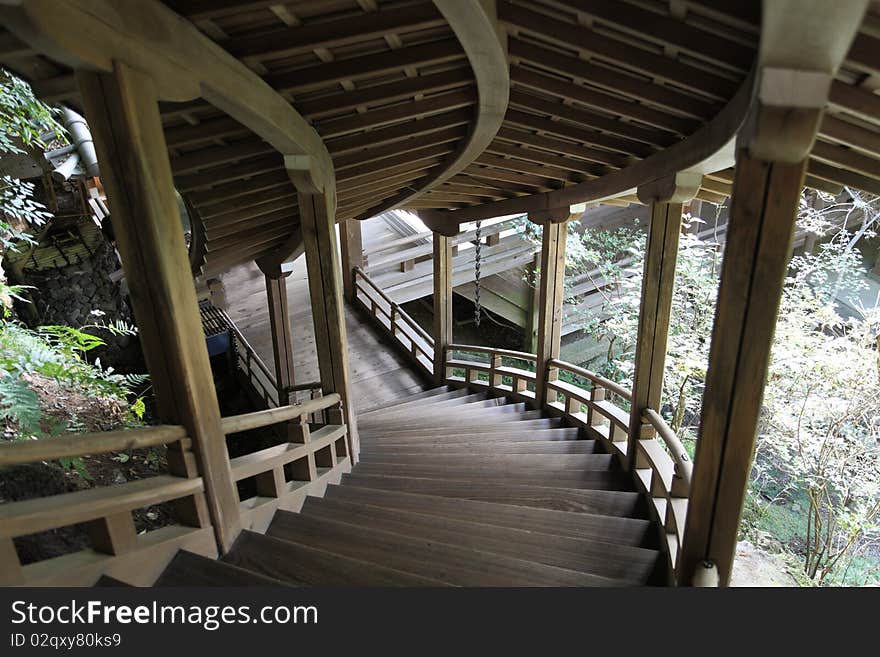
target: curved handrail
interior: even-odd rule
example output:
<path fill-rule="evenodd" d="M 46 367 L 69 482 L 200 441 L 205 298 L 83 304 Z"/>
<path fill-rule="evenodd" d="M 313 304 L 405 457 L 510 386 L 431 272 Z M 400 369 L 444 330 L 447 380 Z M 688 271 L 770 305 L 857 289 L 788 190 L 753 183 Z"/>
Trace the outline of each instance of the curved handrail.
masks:
<path fill-rule="evenodd" d="M 522 360 L 537 361 L 536 354 L 525 352 L 481 346 L 458 344 L 451 344 L 446 347 L 449 351 L 483 352 L 492 355 Z"/>
<path fill-rule="evenodd" d="M 643 417 L 656 431 L 666 445 L 676 468 L 675 476 L 680 477 L 685 485 L 690 488 L 693 471 L 693 463 L 679 438 L 658 412 L 649 408 L 643 411 Z"/>
<path fill-rule="evenodd" d="M 584 368 L 562 361 L 552 358 L 549 362 L 549 367 L 561 369 L 590 380 L 597 385 L 610 391 L 628 402 L 632 402 L 632 393 L 613 381 Z"/>
<path fill-rule="evenodd" d="M 341 398 L 337 392 L 315 399 L 292 405 L 221 418 L 221 428 L 225 435 L 260 428 L 301 417 L 313 414 L 340 404 Z"/>

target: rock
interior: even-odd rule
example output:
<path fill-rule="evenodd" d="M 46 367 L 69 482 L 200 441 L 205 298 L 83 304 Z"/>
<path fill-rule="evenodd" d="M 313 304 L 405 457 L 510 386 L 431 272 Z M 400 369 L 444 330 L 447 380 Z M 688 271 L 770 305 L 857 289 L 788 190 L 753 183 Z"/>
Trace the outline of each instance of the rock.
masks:
<path fill-rule="evenodd" d="M 126 478 L 120 470 L 114 469 L 111 474 L 112 476 L 112 480 L 114 484 L 120 484 L 128 482 Z"/>
<path fill-rule="evenodd" d="M 747 541 L 742 541 L 737 544 L 736 556 L 731 575 L 731 586 L 740 587 L 795 587 L 799 586 L 798 580 L 791 574 L 787 565 L 781 556 L 767 552 Z"/>

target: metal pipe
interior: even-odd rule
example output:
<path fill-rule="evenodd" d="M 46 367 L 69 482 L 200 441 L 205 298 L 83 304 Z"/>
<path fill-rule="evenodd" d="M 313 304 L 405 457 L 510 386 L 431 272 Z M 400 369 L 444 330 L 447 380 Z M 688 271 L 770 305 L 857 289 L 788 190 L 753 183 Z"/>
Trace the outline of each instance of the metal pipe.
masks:
<path fill-rule="evenodd" d="M 80 114 L 66 107 L 62 107 L 62 123 L 69 132 L 72 143 L 76 148 L 81 160 L 82 165 L 89 177 L 99 177 L 99 167 L 91 133 L 87 122 Z"/>

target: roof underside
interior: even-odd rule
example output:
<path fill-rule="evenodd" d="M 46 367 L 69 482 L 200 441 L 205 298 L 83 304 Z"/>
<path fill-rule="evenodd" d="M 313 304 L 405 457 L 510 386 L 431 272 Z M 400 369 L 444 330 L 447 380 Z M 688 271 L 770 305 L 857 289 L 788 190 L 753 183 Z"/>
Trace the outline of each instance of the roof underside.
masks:
<path fill-rule="evenodd" d="M 336 177 L 339 219 L 364 219 L 393 207 L 452 210 L 553 191 L 605 176 L 677 144 L 715 117 L 743 84 L 756 57 L 761 3 L 711 0 L 498 0 L 498 15 L 506 38 L 509 93 L 503 117 L 484 149 L 468 162 L 460 162 L 480 118 L 480 89 L 471 58 L 450 23 L 429 0 L 170 0 L 165 3 L 265 80 L 314 126 L 332 157 Z M 286 244 L 298 224 L 296 192 L 284 168 L 282 156 L 248 129 L 202 100 L 161 106 L 175 183 L 205 220 L 208 248 L 207 275 L 274 251 Z M 880 74 L 880 14 L 870 12 L 831 90 L 831 101 L 809 164 L 807 184 L 831 193 L 848 185 L 880 194 Z M 27 78 L 41 97 L 80 106 L 72 73 L 5 32 L 0 33 L 0 64 Z M 706 175 L 698 197 L 718 203 L 731 192 L 732 169 Z"/>

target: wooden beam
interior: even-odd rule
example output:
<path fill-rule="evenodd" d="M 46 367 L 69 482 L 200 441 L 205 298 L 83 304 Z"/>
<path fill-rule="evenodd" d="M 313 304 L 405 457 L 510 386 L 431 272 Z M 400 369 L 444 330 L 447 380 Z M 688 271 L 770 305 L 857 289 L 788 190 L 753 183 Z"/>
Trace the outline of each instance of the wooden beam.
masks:
<path fill-rule="evenodd" d="M 353 302 L 355 298 L 354 275 L 354 268 L 363 268 L 365 264 L 362 236 L 361 223 L 353 220 L 341 221 L 339 227 L 341 243 L 341 256 L 344 296 L 347 301 Z"/>
<path fill-rule="evenodd" d="M 274 88 L 283 92 L 302 93 L 346 80 L 355 81 L 366 77 L 371 78 L 413 67 L 418 67 L 449 62 L 464 59 L 465 55 L 457 41 L 453 38 L 367 55 L 357 56 L 308 67 L 296 69 L 292 71 L 268 75 L 265 79 Z"/>
<path fill-rule="evenodd" d="M 295 384 L 294 355 L 294 349 L 287 295 L 286 277 L 278 267 L 271 271 L 264 272 L 265 278 L 274 364 L 279 406 L 284 406 L 290 404 L 290 397 L 289 388 Z"/>
<path fill-rule="evenodd" d="M 416 198 L 421 193 L 447 180 L 463 170 L 480 155 L 493 139 L 501 126 L 508 103 L 510 84 L 505 32 L 499 25 L 495 2 L 491 0 L 467 3 L 456 0 L 433 0 L 436 6 L 454 32 L 469 61 L 476 82 L 479 101 L 469 135 L 459 151 L 448 159 L 427 177 L 418 189 L 407 189 L 367 211 L 364 216 L 374 215 L 404 204 Z"/>
<path fill-rule="evenodd" d="M 298 101 L 294 104 L 305 117 L 321 119 L 327 116 L 341 114 L 363 107 L 368 107 L 378 104 L 382 105 L 423 95 L 446 91 L 455 88 L 473 84 L 473 78 L 469 70 L 463 67 L 458 67 L 451 70 L 412 77 L 406 77 L 398 81 L 374 85 L 350 91 L 343 91 L 311 100 Z"/>
<path fill-rule="evenodd" d="M 738 86 L 737 82 L 726 77 L 629 45 L 624 41 L 605 36 L 585 27 L 566 22 L 521 6 L 504 2 L 499 4 L 499 15 L 504 21 L 516 26 L 520 30 L 571 49 L 606 61 L 616 66 L 671 83 L 688 90 L 713 99 L 726 100 L 734 94 Z"/>
<path fill-rule="evenodd" d="M 198 461 L 198 472 L 189 469 L 181 446 L 169 450 L 169 466 L 177 474 L 203 477 L 211 521 L 221 551 L 228 551 L 241 529 L 238 511 L 238 502 L 220 422 L 220 414 L 181 225 L 154 86 L 151 78 L 117 61 L 111 73 L 77 73 L 102 170 L 102 178 L 112 210 L 111 218 L 130 292 L 141 341 L 158 404 L 158 416 L 164 423 L 185 425 Z M 196 523 L 202 514 L 194 497 L 192 508 L 181 510 Z"/>
<path fill-rule="evenodd" d="M 260 61 L 280 58 L 321 48 L 331 48 L 345 45 L 370 38 L 380 38 L 387 33 L 398 33 L 434 27 L 443 24 L 443 19 L 432 4 L 424 3 L 387 10 L 356 14 L 334 20 L 315 22 L 231 39 L 224 44 L 225 48 L 238 58 L 246 58 Z"/>
<path fill-rule="evenodd" d="M 565 54 L 520 40 L 511 38 L 509 42 L 509 53 L 512 59 L 524 61 L 563 75 L 587 82 L 592 85 L 685 116 L 703 120 L 709 118 L 718 112 L 718 104 L 713 101 L 692 97 L 676 89 L 647 82 L 643 79 L 625 72 L 597 66 L 590 62 L 569 54 Z"/>
<path fill-rule="evenodd" d="M 806 163 L 788 164 L 770 163 L 752 158 L 744 151 L 738 155 L 724 261 L 722 271 L 695 463 L 690 505 L 679 569 L 681 583 L 688 585 L 701 561 L 709 560 L 716 565 L 721 584 L 726 584 L 730 577 L 744 496 L 751 467 L 762 397 L 780 298 L 784 282 Z"/>
<path fill-rule="evenodd" d="M 351 394 L 348 358 L 348 348 L 342 292 L 342 275 L 337 253 L 335 223 L 335 199 L 322 194 L 311 194 L 299 192 L 301 225 L 305 251 L 315 337 L 322 389 L 325 394 L 334 392 L 340 394 L 342 401 L 342 416 L 335 419 L 343 421 L 347 426 L 347 440 L 349 452 L 353 463 L 357 463 L 359 451 L 358 436 L 355 411 Z"/>
<path fill-rule="evenodd" d="M 402 124 L 374 130 L 367 133 L 349 136 L 328 140 L 327 147 L 334 156 L 364 149 L 370 149 L 447 129 L 452 127 L 470 123 L 473 112 L 469 109 L 461 109 L 450 112 Z"/>
<path fill-rule="evenodd" d="M 452 246 L 450 237 L 434 231 L 433 236 L 433 297 L 434 327 L 433 331 L 434 343 L 434 378 L 437 385 L 442 385 L 445 378 L 445 354 L 447 346 L 454 343 L 453 334 Z"/>
<path fill-rule="evenodd" d="M 702 176 L 680 175 L 670 180 L 659 181 L 639 188 L 639 199 L 652 205 L 643 273 L 636 348 L 633 387 L 627 455 L 631 469 L 636 466 L 635 455 L 639 439 L 652 437 L 652 427 L 643 423 L 643 413 L 647 408 L 660 412 L 667 343 L 673 296 L 676 264 L 683 209 L 683 203 L 689 201 L 698 190 Z"/>
<path fill-rule="evenodd" d="M 567 232 L 567 223 L 548 220 L 543 222 L 538 313 L 538 327 L 536 373 L 536 400 L 537 408 L 543 408 L 547 400 L 546 382 L 554 379 L 556 374 L 548 373 L 548 364 L 550 360 L 559 358 L 560 353 L 562 329 L 562 315 L 564 295 L 565 255 Z"/>
<path fill-rule="evenodd" d="M 459 140 L 466 136 L 467 130 L 465 126 L 457 126 L 436 132 L 411 138 L 404 141 L 359 151 L 349 154 L 334 157 L 334 163 L 338 174 L 349 168 L 381 160 L 386 161 L 400 157 L 413 150 Z"/>

